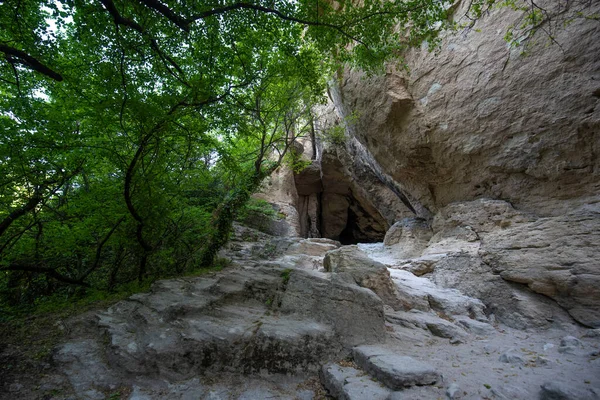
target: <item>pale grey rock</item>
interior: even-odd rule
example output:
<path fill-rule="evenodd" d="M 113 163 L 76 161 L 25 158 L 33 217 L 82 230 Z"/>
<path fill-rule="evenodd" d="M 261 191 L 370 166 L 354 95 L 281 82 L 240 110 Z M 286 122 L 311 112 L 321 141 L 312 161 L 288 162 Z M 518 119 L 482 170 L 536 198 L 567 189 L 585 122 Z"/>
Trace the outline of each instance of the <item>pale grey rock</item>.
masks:
<path fill-rule="evenodd" d="M 546 366 L 550 364 L 551 364 L 551 360 L 545 357 L 538 355 L 533 359 L 533 361 L 534 363 L 539 366 Z"/>
<path fill-rule="evenodd" d="M 430 385 L 440 380 L 440 375 L 433 367 L 426 363 L 409 357 L 395 354 L 390 349 L 378 346 L 361 346 L 353 348 L 353 355 L 357 364 L 366 371 L 388 387 L 395 390 L 416 385 Z"/>
<path fill-rule="evenodd" d="M 292 271 L 286 289 L 281 298 L 281 311 L 286 314 L 294 314 L 332 325 L 343 346 L 348 347 L 368 343 L 377 343 L 385 340 L 385 326 L 383 306 L 382 300 L 371 290 L 341 281 L 329 279 L 327 275 L 302 271 Z"/>
<path fill-rule="evenodd" d="M 546 343 L 543 347 L 543 350 L 546 351 L 547 351 L 555 347 L 554 344 L 550 343 Z"/>
<path fill-rule="evenodd" d="M 417 310 L 412 310 L 408 312 L 397 311 L 399 312 L 386 312 L 386 320 L 391 323 L 409 327 L 417 327 L 425 330 L 429 330 L 434 336 L 445 338 L 461 338 L 467 336 L 467 333 L 461 328 L 453 323 L 439 317 L 435 314 L 422 312 Z"/>
<path fill-rule="evenodd" d="M 170 380 L 185 379 L 206 371 L 227 371 L 249 373 L 262 371 L 281 372 L 316 371 L 321 362 L 341 351 L 342 345 L 338 339 L 346 336 L 336 334 L 336 328 L 327 323 L 299 313 L 282 318 L 272 313 L 283 300 L 281 292 L 287 287 L 286 293 L 295 293 L 293 279 L 287 277 L 290 271 L 257 268 L 250 270 L 235 270 L 222 273 L 215 277 L 190 278 L 156 282 L 150 293 L 136 295 L 111 307 L 107 312 L 99 314 L 99 323 L 106 331 L 111 344 L 107 357 L 111 363 L 128 372 L 150 376 L 158 374 Z M 336 291 L 321 290 L 320 295 L 335 295 Z M 350 312 L 360 313 L 357 308 L 349 307 Z M 316 301 L 324 304 L 327 300 L 316 297 Z M 370 308 L 367 314 L 376 315 Z M 347 288 L 346 293 L 352 293 L 352 288 Z M 316 314 L 324 321 L 326 316 Z M 339 328 L 352 330 L 345 325 Z M 361 298 L 359 293 L 352 298 Z M 293 274 L 303 273 L 294 270 Z M 368 322 L 373 323 L 373 316 Z"/>
<path fill-rule="evenodd" d="M 99 343 L 91 339 L 81 339 L 83 340 L 73 341 L 60 345 L 56 350 L 53 356 L 53 360 L 65 373 L 73 389 L 78 396 L 84 399 L 104 399 L 103 395 L 95 389 L 110 390 L 120 383 L 121 379 L 118 374 L 110 368 L 103 356 L 103 352 Z"/>
<path fill-rule="evenodd" d="M 555 382 L 549 382 L 542 385 L 539 398 L 541 400 L 595 400 L 600 399 L 600 393 L 597 389 L 580 387 L 574 387 L 561 382 L 553 381 Z"/>
<path fill-rule="evenodd" d="M 499 360 L 500 362 L 512 364 L 525 364 L 526 360 L 525 359 L 520 352 L 515 349 L 509 349 L 500 355 Z"/>
<path fill-rule="evenodd" d="M 382 299 L 384 303 L 396 309 L 406 308 L 406 304 L 403 304 L 398 297 L 396 288 L 385 265 L 371 259 L 356 246 L 344 246 L 342 248 L 328 252 L 325 256 L 323 263 L 326 271 L 333 273 L 332 280 L 339 280 L 370 289 L 374 292 Z"/>
<path fill-rule="evenodd" d="M 600 338 L 600 329 L 590 329 L 586 331 L 583 336 L 587 338 Z"/>
<path fill-rule="evenodd" d="M 560 339 L 560 346 L 568 346 L 579 347 L 583 347 L 583 345 L 581 341 L 575 337 L 573 336 L 566 336 Z"/>
<path fill-rule="evenodd" d="M 268 232 L 272 232 L 279 236 L 298 237 L 302 236 L 301 218 L 306 218 L 306 215 L 301 216 L 296 206 L 299 201 L 299 197 L 295 182 L 293 171 L 286 166 L 279 168 L 264 181 L 258 193 L 254 194 L 253 197 L 267 201 L 276 207 L 279 213 L 284 214 L 284 224 L 278 224 L 277 229 L 267 229 Z"/>
<path fill-rule="evenodd" d="M 460 386 L 456 383 L 452 383 L 446 390 L 446 397 L 451 400 L 459 399 L 461 396 L 461 391 Z"/>
<path fill-rule="evenodd" d="M 384 245 L 388 247 L 399 259 L 407 259 L 420 256 L 427 245 L 433 234 L 430 226 L 425 220 L 416 218 L 405 218 L 392 226 L 386 233 L 384 240 Z"/>
<path fill-rule="evenodd" d="M 558 352 L 562 354 L 570 354 L 574 355 L 579 353 L 579 347 L 575 346 L 567 345 L 569 346 L 561 346 L 558 348 Z"/>
<path fill-rule="evenodd" d="M 332 103 L 328 111 L 339 119 L 354 113 L 360 117 L 347 132 L 350 139 L 360 142 L 380 169 L 402 189 L 418 216 L 425 216 L 427 210 L 448 222 L 440 224 L 434 219 L 433 228 L 435 235 L 459 229 L 465 242 L 475 244 L 481 239 L 481 255 L 489 268 L 480 289 L 490 297 L 478 297 L 498 315 L 499 319 L 519 328 L 535 327 L 535 321 L 547 328 L 561 317 L 551 304 L 543 301 L 544 297 L 551 298 L 579 322 L 591 327 L 600 327 L 600 271 L 597 263 L 599 235 L 597 211 L 576 211 L 581 208 L 598 209 L 599 160 L 597 156 L 600 109 L 597 104 L 600 45 L 594 18 L 578 18 L 573 8 L 563 16 L 571 22 L 552 37 L 560 46 L 549 45 L 541 30 L 519 49 L 508 50 L 502 37 L 508 26 L 519 26 L 521 13 L 500 7 L 474 24 L 473 29 L 459 33 L 447 33 L 434 57 L 427 49 L 409 51 L 404 58 L 410 74 L 390 66 L 382 75 L 371 77 L 354 69 L 347 69 L 340 74 L 339 87 L 332 91 Z M 494 296 L 490 289 L 494 279 L 512 282 L 496 291 L 507 296 Z M 584 14 L 591 16 L 600 12 L 600 2 L 590 2 Z M 462 15 L 468 5 L 460 3 L 455 15 Z M 513 292 L 521 298 L 517 302 L 510 297 Z M 526 48 L 527 56 L 518 55 Z M 515 308 L 520 303 L 526 307 Z"/>
<path fill-rule="evenodd" d="M 600 202 L 573 210 L 563 216 L 540 218 L 533 222 L 521 223 L 509 228 L 491 233 L 485 237 L 480 254 L 484 262 L 490 266 L 495 273 L 500 275 L 504 280 L 527 286 L 530 290 L 553 299 L 574 318 L 585 325 L 592 327 L 600 327 L 600 270 L 597 262 L 598 256 L 596 243 L 600 242 Z"/>
<path fill-rule="evenodd" d="M 494 334 L 496 333 L 496 329 L 491 325 L 487 323 L 475 320 L 468 317 L 462 316 L 453 317 L 457 323 L 463 326 L 470 332 L 476 335 L 484 336 Z"/>
<path fill-rule="evenodd" d="M 522 14 L 503 7 L 476 22 L 472 30 L 446 35 L 434 57 L 426 48 L 411 50 L 404 58 L 410 74 L 390 67 L 385 75 L 368 77 L 356 70 L 346 70 L 340 81 L 339 98 L 334 107 L 343 116 L 346 107 L 361 116 L 352 130 L 385 171 L 410 192 L 417 202 L 433 211 L 451 202 L 484 197 L 508 199 L 511 203 L 546 213 L 559 213 L 573 205 L 582 204 L 597 196 L 597 162 L 593 148 L 600 111 L 596 106 L 595 90 L 600 51 L 595 22 L 582 20 L 563 29 L 554 37 L 561 46 L 549 45 L 542 31 L 528 41 L 527 56 L 519 56 L 519 49 L 508 51 L 503 37 L 507 26 L 518 26 Z M 592 16 L 600 6 L 595 3 L 585 12 Z M 461 4 L 455 15 L 464 15 L 468 4 Z M 397 105 L 396 93 L 406 100 Z"/>
<path fill-rule="evenodd" d="M 544 296 L 534 293 L 527 287 L 506 281 L 499 275 L 495 273 L 491 266 L 484 262 L 479 255 L 479 250 L 470 253 L 469 251 L 463 252 L 459 243 L 455 243 L 457 247 L 444 249 L 449 252 L 437 260 L 430 279 L 439 286 L 458 289 L 466 295 L 480 299 L 486 306 L 488 312 L 492 312 L 501 323 L 520 329 L 540 327 L 549 327 L 553 321 L 561 321 L 570 320 L 569 316 L 553 301 Z M 436 243 L 431 243 L 430 247 L 435 247 Z"/>
<path fill-rule="evenodd" d="M 395 268 L 402 269 L 410 272 L 417 276 L 422 276 L 434 272 L 436 266 L 438 261 L 446 256 L 446 254 L 435 254 L 433 255 L 428 255 L 417 258 L 412 259 L 407 262 L 397 266 L 392 266 Z"/>
<path fill-rule="evenodd" d="M 393 281 L 396 285 L 400 297 L 413 308 L 424 311 L 428 311 L 431 309 L 450 315 L 467 315 L 472 316 L 477 319 L 487 320 L 484 312 L 485 306 L 480 300 L 464 295 L 457 290 L 438 287 L 438 286 L 428 279 L 423 277 L 418 277 L 407 271 L 392 269 L 390 273 Z"/>
<path fill-rule="evenodd" d="M 327 252 L 338 248 L 342 245 L 339 242 L 328 239 L 312 238 L 307 239 L 303 239 L 298 242 L 293 244 L 287 249 L 286 253 L 292 255 L 296 255 L 300 254 L 302 255 L 311 256 L 324 257 Z"/>
<path fill-rule="evenodd" d="M 382 400 L 387 400 L 390 394 L 390 390 L 384 387 L 379 383 L 373 380 L 364 371 L 358 370 L 352 367 L 343 367 L 337 364 L 328 364 L 323 366 L 320 373 L 322 383 L 334 398 L 340 400 L 361 400 L 365 399 Z"/>

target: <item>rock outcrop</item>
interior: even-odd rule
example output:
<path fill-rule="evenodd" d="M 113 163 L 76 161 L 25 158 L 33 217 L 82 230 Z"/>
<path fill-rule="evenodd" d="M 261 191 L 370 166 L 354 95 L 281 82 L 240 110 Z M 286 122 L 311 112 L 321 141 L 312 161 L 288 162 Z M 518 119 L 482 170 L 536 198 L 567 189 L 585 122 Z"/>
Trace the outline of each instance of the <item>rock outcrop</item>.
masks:
<path fill-rule="evenodd" d="M 481 197 L 503 199 L 526 210 L 545 215 L 557 215 L 598 198 L 599 172 L 598 149 L 600 138 L 600 44 L 597 39 L 600 29 L 596 21 L 570 14 L 570 24 L 555 32 L 555 45 L 540 29 L 535 37 L 529 38 L 527 47 L 510 49 L 504 41 L 504 32 L 521 17 L 518 13 L 504 7 L 481 19 L 472 28 L 446 37 L 433 53 L 423 49 L 409 52 L 405 59 L 409 73 L 390 69 L 385 76 L 368 77 L 357 71 L 345 71 L 333 103 L 340 113 L 358 115 L 351 132 L 366 147 L 386 173 L 406 188 L 416 200 L 434 212 L 451 202 L 472 200 Z M 590 3 L 585 15 L 595 15 L 600 5 Z M 542 6 L 552 7 L 551 2 L 541 2 Z"/>

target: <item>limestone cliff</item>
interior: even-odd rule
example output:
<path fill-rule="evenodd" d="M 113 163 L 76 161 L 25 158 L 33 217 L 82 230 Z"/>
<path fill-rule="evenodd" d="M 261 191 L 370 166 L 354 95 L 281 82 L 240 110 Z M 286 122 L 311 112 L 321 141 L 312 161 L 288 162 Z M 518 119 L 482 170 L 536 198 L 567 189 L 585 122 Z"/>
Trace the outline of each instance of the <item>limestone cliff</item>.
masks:
<path fill-rule="evenodd" d="M 500 9 L 478 21 L 473 28 L 447 36 L 437 51 L 415 50 L 406 56 L 407 72 L 390 69 L 386 75 L 368 78 L 358 71 L 346 71 L 339 81 L 340 96 L 345 108 L 360 116 L 353 131 L 387 173 L 407 188 L 417 200 L 433 212 L 452 202 L 487 197 L 506 200 L 522 209 L 545 215 L 558 215 L 568 209 L 597 199 L 599 190 L 600 100 L 600 25 L 597 20 L 579 18 L 556 33 L 554 44 L 541 32 L 529 41 L 526 54 L 519 54 L 524 48 L 510 50 L 503 38 L 509 27 L 517 22 L 519 15 L 508 9 Z"/>

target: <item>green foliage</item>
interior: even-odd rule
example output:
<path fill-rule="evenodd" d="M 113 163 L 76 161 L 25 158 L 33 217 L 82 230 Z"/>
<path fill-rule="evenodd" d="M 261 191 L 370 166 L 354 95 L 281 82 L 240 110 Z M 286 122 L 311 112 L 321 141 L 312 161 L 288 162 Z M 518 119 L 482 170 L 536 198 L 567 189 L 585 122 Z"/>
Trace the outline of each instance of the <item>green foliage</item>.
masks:
<path fill-rule="evenodd" d="M 281 276 L 283 281 L 284 286 L 288 284 L 292 270 L 293 269 L 285 269 L 281 272 Z"/>
<path fill-rule="evenodd" d="M 334 125 L 326 130 L 323 135 L 322 138 L 324 142 L 329 144 L 336 145 L 344 145 L 346 141 L 346 131 L 344 125 Z"/>
<path fill-rule="evenodd" d="M 323 132 L 320 136 L 321 140 L 327 144 L 341 146 L 345 144 L 347 136 L 346 133 L 347 129 L 353 127 L 359 120 L 359 114 L 355 111 L 349 115 L 345 117 L 342 121 L 330 127 Z"/>
<path fill-rule="evenodd" d="M 311 164 L 313 160 L 307 159 L 302 157 L 302 155 L 292 151 L 289 151 L 284 159 L 284 164 L 292 171 L 297 174 L 301 172 Z"/>
<path fill-rule="evenodd" d="M 527 47 L 537 42 L 534 38 L 545 40 L 550 44 L 561 45 L 556 38 L 557 32 L 569 25 L 576 19 L 597 19 L 597 14 L 593 13 L 591 7 L 592 3 L 585 0 L 577 0 L 566 2 L 550 2 L 546 4 L 539 4 L 531 0 L 503 0 L 491 2 L 484 10 L 488 10 L 492 7 L 507 7 L 517 12 L 520 17 L 518 21 L 508 27 L 504 37 L 505 41 L 513 48 L 522 48 L 521 55 L 526 54 Z M 482 13 L 474 15 L 477 17 Z M 537 35 L 539 31 L 542 35 Z"/>
<path fill-rule="evenodd" d="M 238 216 L 239 220 L 243 221 L 250 217 L 267 218 L 265 219 L 275 220 L 279 219 L 279 215 L 272 205 L 266 201 L 262 199 L 250 198 L 248 202 L 241 207 Z"/>

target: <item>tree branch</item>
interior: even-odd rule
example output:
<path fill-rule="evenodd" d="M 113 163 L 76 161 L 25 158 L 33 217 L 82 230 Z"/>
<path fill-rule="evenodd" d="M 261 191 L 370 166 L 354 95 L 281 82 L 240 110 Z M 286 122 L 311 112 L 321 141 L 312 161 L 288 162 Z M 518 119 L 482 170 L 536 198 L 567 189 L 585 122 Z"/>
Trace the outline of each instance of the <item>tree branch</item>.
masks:
<path fill-rule="evenodd" d="M 153 9 L 167 18 L 176 25 L 180 28 L 186 32 L 189 32 L 189 22 L 185 19 L 174 12 L 169 8 L 160 2 L 156 0 L 137 0 L 141 3 L 147 7 Z"/>
<path fill-rule="evenodd" d="M 0 271 L 23 271 L 39 273 L 43 273 L 55 279 L 66 283 L 79 285 L 81 286 L 90 287 L 90 285 L 80 280 L 74 279 L 59 273 L 55 270 L 50 268 L 38 267 L 26 265 L 13 264 L 3 268 Z"/>
<path fill-rule="evenodd" d="M 17 63 L 25 65 L 35 71 L 47 76 L 48 77 L 57 81 L 63 81 L 63 77 L 58 73 L 47 66 L 35 58 L 31 56 L 25 52 L 9 46 L 0 43 L 0 51 L 4 53 L 8 61 L 12 63 Z"/>
<path fill-rule="evenodd" d="M 211 9 L 196 15 L 187 20 L 188 25 L 198 20 L 205 19 L 211 16 L 220 15 L 232 11 L 242 9 L 247 9 L 275 15 L 283 20 L 293 22 L 307 26 L 317 26 L 330 28 L 337 31 L 346 37 L 368 48 L 368 45 L 356 37 L 348 33 L 340 26 L 327 23 L 302 19 L 287 15 L 278 10 L 271 8 L 249 3 L 239 2 L 230 5 Z"/>

